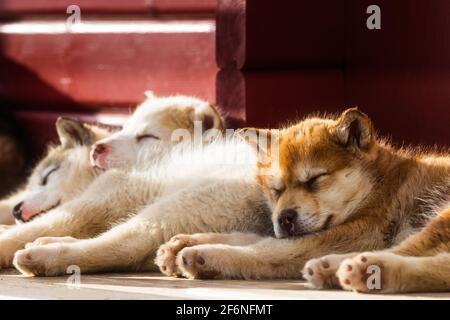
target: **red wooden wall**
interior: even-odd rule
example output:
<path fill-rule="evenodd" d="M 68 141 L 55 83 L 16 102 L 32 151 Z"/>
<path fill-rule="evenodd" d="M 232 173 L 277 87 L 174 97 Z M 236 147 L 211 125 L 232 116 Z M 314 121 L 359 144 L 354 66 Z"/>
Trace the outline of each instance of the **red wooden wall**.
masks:
<path fill-rule="evenodd" d="M 315 111 L 340 111 L 346 106 L 357 105 L 371 116 L 382 134 L 391 135 L 396 142 L 404 142 L 450 145 L 450 25 L 450 0 L 415 1 L 405 0 L 332 0 L 298 1 L 219 0 L 217 20 L 217 60 L 221 70 L 217 79 L 217 99 L 219 104 L 231 109 L 236 116 L 245 118 L 248 126 L 276 126 L 291 119 Z M 367 7 L 375 3 L 381 7 L 382 30 L 370 30 L 366 27 Z"/>
<path fill-rule="evenodd" d="M 49 26 L 61 27 L 67 17 L 65 9 L 72 2 L 65 0 L 0 0 L 0 101 L 6 101 L 22 122 L 24 130 L 44 144 L 54 133 L 52 122 L 61 113 L 117 124 L 142 98 L 144 90 L 153 89 L 159 94 L 191 94 L 216 102 L 234 119 L 233 125 L 275 126 L 316 111 L 340 111 L 346 106 L 356 105 L 371 115 L 382 134 L 390 134 L 396 142 L 449 144 L 450 98 L 450 2 L 446 0 L 415 1 L 405 0 L 376 0 L 381 9 L 382 30 L 366 29 L 366 9 L 374 1 L 362 0 L 287 0 L 282 2 L 271 0 L 219 0 L 216 7 L 216 0 L 94 0 L 77 0 L 82 10 L 82 21 L 101 25 L 102 30 L 77 32 L 36 32 L 36 22 Z M 114 29 L 125 25 L 134 30 L 125 32 Z M 145 30 L 136 30 L 141 24 Z"/>
<path fill-rule="evenodd" d="M 85 25 L 84 30 L 72 31 L 65 29 L 65 23 L 68 16 L 66 9 L 74 1 L 62 0 L 0 0 L 0 101 L 5 101 L 22 123 L 27 136 L 33 137 L 38 150 L 55 134 L 53 122 L 60 115 L 79 117 L 93 121 L 100 120 L 109 124 L 120 124 L 136 104 L 143 100 L 145 91 L 151 89 L 160 95 L 181 94 L 194 95 L 215 102 L 215 81 L 217 70 L 215 59 L 215 0 L 94 0 L 75 1 L 81 10 L 81 20 Z"/>
<path fill-rule="evenodd" d="M 132 13 L 149 15 L 162 14 L 196 14 L 203 13 L 208 15 L 215 12 L 216 4 L 216 0 L 154 0 L 150 1 L 146 0 L 79 0 L 75 1 L 65 0 L 2 0 L 0 3 L 0 14 L 5 17 L 29 15 L 52 14 L 60 15 L 61 13 L 66 11 L 67 7 L 73 4 L 77 5 L 82 9 L 83 13 L 93 14 L 106 14 L 110 13 L 121 14 L 128 14 Z"/>

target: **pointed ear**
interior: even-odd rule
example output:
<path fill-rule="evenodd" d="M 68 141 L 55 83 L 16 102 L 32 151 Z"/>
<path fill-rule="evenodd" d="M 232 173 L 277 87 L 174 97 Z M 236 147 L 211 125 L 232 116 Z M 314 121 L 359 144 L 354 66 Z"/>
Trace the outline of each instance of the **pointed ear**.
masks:
<path fill-rule="evenodd" d="M 95 136 L 93 132 L 85 125 L 81 122 L 77 120 L 67 118 L 59 117 L 56 122 L 56 127 L 57 131 L 61 144 L 65 148 L 71 148 L 77 145 L 92 145 L 95 141 Z"/>
<path fill-rule="evenodd" d="M 256 152 L 261 153 L 267 155 L 271 154 L 272 149 L 274 145 L 279 143 L 278 138 L 279 140 L 279 130 L 275 129 L 266 129 L 248 128 L 244 128 L 237 131 L 237 135 L 249 144 Z"/>
<path fill-rule="evenodd" d="M 371 120 L 367 115 L 355 108 L 351 108 L 343 112 L 340 117 L 336 120 L 336 124 L 331 129 L 331 133 L 335 136 L 339 143 L 345 146 L 353 146 L 361 149 L 365 149 L 369 148 L 375 139 L 375 132 Z"/>

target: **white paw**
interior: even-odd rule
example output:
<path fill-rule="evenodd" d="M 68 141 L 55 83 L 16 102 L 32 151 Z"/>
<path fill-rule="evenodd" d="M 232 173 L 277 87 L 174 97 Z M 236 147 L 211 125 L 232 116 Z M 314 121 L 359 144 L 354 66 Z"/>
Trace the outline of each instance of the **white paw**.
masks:
<path fill-rule="evenodd" d="M 156 265 L 158 266 L 161 272 L 169 276 L 173 276 L 180 277 L 181 273 L 178 269 L 177 265 L 176 258 L 179 252 L 183 249 L 197 244 L 196 240 L 190 235 L 185 235 L 181 234 L 173 237 L 167 242 L 165 244 L 161 245 L 157 252 L 155 260 Z"/>
<path fill-rule="evenodd" d="M 210 279 L 220 277 L 221 273 L 220 268 L 217 264 L 216 253 L 214 250 L 208 250 L 207 244 L 202 246 L 197 246 L 186 248 L 180 251 L 176 258 L 176 263 L 183 276 L 190 279 Z"/>
<path fill-rule="evenodd" d="M 336 274 L 340 264 L 348 255 L 329 255 L 321 258 L 311 260 L 306 263 L 304 268 L 302 272 L 303 278 L 308 282 L 311 287 L 316 289 L 331 288 L 336 288 L 340 287 Z"/>
<path fill-rule="evenodd" d="M 342 287 L 346 290 L 367 293 L 394 292 L 398 286 L 396 274 L 400 276 L 402 272 L 402 257 L 396 255 L 391 253 L 383 252 L 366 252 L 358 255 L 351 259 L 344 260 L 341 264 L 336 274 Z"/>
<path fill-rule="evenodd" d="M 37 246 L 17 251 L 14 257 L 13 264 L 21 273 L 27 276 L 54 276 L 66 273 L 66 265 L 58 262 L 62 258 L 69 248 L 61 244 L 48 244 L 50 245 Z"/>

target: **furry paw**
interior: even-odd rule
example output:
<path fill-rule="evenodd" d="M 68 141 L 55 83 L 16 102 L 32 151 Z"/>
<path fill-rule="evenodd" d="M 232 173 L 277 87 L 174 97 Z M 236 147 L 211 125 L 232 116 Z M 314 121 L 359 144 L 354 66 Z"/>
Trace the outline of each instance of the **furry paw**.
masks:
<path fill-rule="evenodd" d="M 60 264 L 59 265 L 58 260 L 68 249 L 65 245 L 57 243 L 46 245 L 29 247 L 29 248 L 17 251 L 14 257 L 13 264 L 21 273 L 27 276 L 54 276 L 64 274 L 66 273 L 66 265 Z"/>
<path fill-rule="evenodd" d="M 321 258 L 311 260 L 307 262 L 302 272 L 303 278 L 308 282 L 311 287 L 316 289 L 333 288 L 340 288 L 339 282 L 336 276 L 336 273 L 342 261 L 352 256 L 348 255 L 338 255 L 328 255 Z"/>
<path fill-rule="evenodd" d="M 184 248 L 193 246 L 197 244 L 197 242 L 193 236 L 189 235 L 178 235 L 173 237 L 166 243 L 160 246 L 157 252 L 155 260 L 156 265 L 158 266 L 161 272 L 169 276 L 181 277 L 182 275 L 177 266 L 176 258 L 179 252 Z"/>
<path fill-rule="evenodd" d="M 72 243 L 78 241 L 78 239 L 72 237 L 66 236 L 68 237 L 42 237 L 35 240 L 34 242 L 28 243 L 25 246 L 26 249 L 38 246 L 40 246 L 55 243 Z"/>
<path fill-rule="evenodd" d="M 403 269 L 403 261 L 401 257 L 391 253 L 383 252 L 369 252 L 360 254 L 351 259 L 344 260 L 341 264 L 336 274 L 343 289 L 348 290 L 365 293 L 380 293 L 393 292 L 397 291 L 398 281 Z"/>
<path fill-rule="evenodd" d="M 220 253 L 213 250 L 209 250 L 207 245 L 201 245 L 183 249 L 180 251 L 176 258 L 176 263 L 183 276 L 190 279 L 211 279 L 219 277 L 221 276 L 220 267 Z"/>

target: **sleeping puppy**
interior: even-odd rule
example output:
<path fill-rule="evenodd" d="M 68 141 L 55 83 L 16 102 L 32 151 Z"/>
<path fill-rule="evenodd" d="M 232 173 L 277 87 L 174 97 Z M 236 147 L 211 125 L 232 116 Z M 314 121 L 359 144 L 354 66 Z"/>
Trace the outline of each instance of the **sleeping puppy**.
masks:
<path fill-rule="evenodd" d="M 44 158 L 37 164 L 23 189 L 0 202 L 0 224 L 14 224 L 14 219 L 19 223 L 27 222 L 75 198 L 91 184 L 102 172 L 111 167 L 132 167 L 138 156 L 138 146 L 146 144 L 147 149 L 151 149 L 151 145 L 171 144 L 173 139 L 172 134 L 175 130 L 186 130 L 193 134 L 195 122 L 199 121 L 203 124 L 223 130 L 223 120 L 214 107 L 201 100 L 185 96 L 163 97 L 156 97 L 152 92 L 146 92 L 147 99 L 137 107 L 134 117 L 127 121 L 121 131 L 111 132 L 104 128 L 79 122 L 73 119 L 59 118 L 56 123 L 60 144 L 55 146 L 50 146 Z"/>
<path fill-rule="evenodd" d="M 5 224 L 14 224 L 14 219 L 19 223 L 26 222 L 74 198 L 92 182 L 98 174 L 98 170 L 91 167 L 89 160 L 90 147 L 97 141 L 106 137 L 110 134 L 108 130 L 67 118 L 59 118 L 56 123 L 56 128 L 61 144 L 49 146 L 46 156 L 35 166 L 24 188 L 0 202 L 0 223 Z"/>

